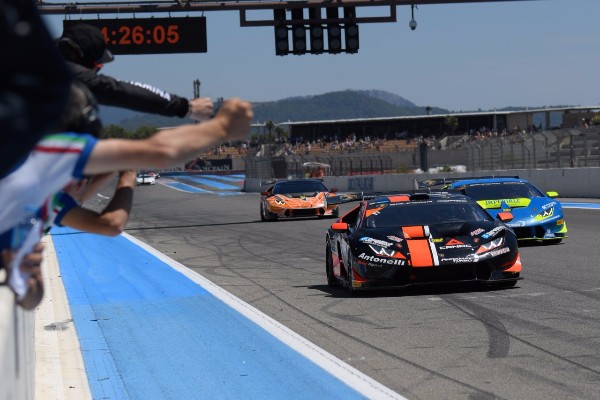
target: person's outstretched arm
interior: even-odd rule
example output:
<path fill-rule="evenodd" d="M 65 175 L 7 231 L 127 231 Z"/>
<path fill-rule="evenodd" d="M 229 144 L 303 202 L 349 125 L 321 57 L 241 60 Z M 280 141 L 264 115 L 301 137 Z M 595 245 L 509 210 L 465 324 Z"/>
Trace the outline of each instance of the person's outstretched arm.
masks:
<path fill-rule="evenodd" d="M 114 194 L 106 208 L 100 213 L 79 206 L 69 209 L 54 222 L 63 226 L 68 226 L 82 231 L 110 236 L 118 236 L 124 229 L 128 220 L 133 201 L 133 190 L 135 183 L 136 173 L 132 170 L 120 172 L 118 182 Z"/>
<path fill-rule="evenodd" d="M 97 174 L 111 171 L 144 168 L 168 168 L 195 158 L 203 151 L 225 140 L 237 141 L 243 139 L 248 133 L 253 116 L 250 103 L 239 99 L 235 98 L 224 102 L 215 117 L 203 123 L 184 125 L 169 129 L 161 130 L 148 139 L 138 140 L 114 139 L 100 140 L 95 146 L 83 170 L 84 174 Z"/>
<path fill-rule="evenodd" d="M 213 108 L 212 100 L 207 97 L 190 100 L 144 83 L 119 80 L 107 75 L 99 74 L 92 70 L 76 63 L 67 62 L 76 79 L 85 84 L 95 96 L 99 104 L 130 109 L 136 111 L 173 117 L 191 118 L 201 122 L 212 116 Z"/>

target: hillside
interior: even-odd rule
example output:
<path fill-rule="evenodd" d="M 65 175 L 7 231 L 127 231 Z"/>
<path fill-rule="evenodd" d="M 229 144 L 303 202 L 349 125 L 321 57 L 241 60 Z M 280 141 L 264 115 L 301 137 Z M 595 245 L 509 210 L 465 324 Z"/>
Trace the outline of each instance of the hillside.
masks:
<path fill-rule="evenodd" d="M 276 123 L 288 122 L 370 118 L 418 115 L 423 115 L 427 113 L 426 106 L 419 106 L 408 100 L 395 94 L 380 90 L 344 90 L 346 91 L 330 92 L 318 95 L 289 97 L 275 101 L 263 102 L 252 102 L 255 115 L 254 122 L 260 124 L 270 120 Z M 134 131 L 141 126 L 163 127 L 179 125 L 193 121 L 188 119 L 172 118 L 149 114 L 138 113 L 125 109 L 101 106 L 100 115 L 105 125 L 119 125 L 128 131 Z M 496 111 L 512 111 L 539 107 L 509 106 Z M 449 114 L 448 110 L 431 105 L 431 114 Z M 480 109 L 474 111 L 485 111 Z"/>
<path fill-rule="evenodd" d="M 347 90 L 336 92 L 331 92 L 319 95 L 298 97 L 291 97 L 269 102 L 253 102 L 253 108 L 255 115 L 254 122 L 261 123 L 271 120 L 276 123 L 292 121 L 307 121 L 382 117 L 416 115 L 422 115 L 426 114 L 425 106 L 418 106 L 400 96 L 388 92 L 377 90 Z M 111 107 L 101 107 L 101 117 L 106 125 L 119 125 L 128 130 L 134 130 L 141 126 L 150 126 L 159 127 L 179 125 L 190 121 L 177 118 L 171 118 L 148 114 L 137 113 L 128 110 Z M 448 111 L 440 108 L 432 107 L 432 114 L 448 113 Z"/>

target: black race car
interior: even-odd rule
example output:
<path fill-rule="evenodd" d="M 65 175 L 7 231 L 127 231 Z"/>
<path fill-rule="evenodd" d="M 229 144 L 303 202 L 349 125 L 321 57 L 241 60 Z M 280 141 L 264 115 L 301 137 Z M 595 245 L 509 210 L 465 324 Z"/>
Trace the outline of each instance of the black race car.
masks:
<path fill-rule="evenodd" d="M 516 236 L 513 231 L 503 223 L 512 220 L 512 213 L 499 213 L 495 220 L 473 200 L 461 194 L 447 193 L 421 193 L 409 195 L 389 195 L 361 201 L 359 205 L 347 213 L 328 229 L 326 240 L 326 269 L 327 281 L 330 286 L 345 286 L 350 293 L 362 289 L 405 287 L 409 285 L 468 281 L 513 286 L 520 279 L 521 265 Z"/>

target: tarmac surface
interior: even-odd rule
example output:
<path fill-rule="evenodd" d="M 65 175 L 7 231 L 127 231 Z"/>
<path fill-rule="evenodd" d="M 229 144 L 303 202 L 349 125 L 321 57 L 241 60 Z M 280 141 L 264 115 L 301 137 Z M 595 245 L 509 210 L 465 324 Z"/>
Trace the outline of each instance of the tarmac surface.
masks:
<path fill-rule="evenodd" d="M 327 287 L 324 270 L 325 232 L 333 220 L 311 219 L 265 223 L 259 220 L 259 195 L 253 193 L 224 195 L 186 192 L 160 184 L 152 187 L 138 187 L 135 192 L 135 203 L 127 233 L 230 293 L 316 346 L 402 396 L 413 399 L 450 398 L 511 398 L 528 399 L 551 398 L 590 399 L 600 393 L 600 343 L 597 339 L 600 322 L 600 276 L 597 272 L 597 238 L 600 210 L 571 208 L 565 210 L 570 237 L 559 245 L 547 246 L 528 244 L 521 247 L 524 279 L 514 289 L 498 290 L 458 285 L 369 293 L 349 299 L 343 290 Z M 69 330 L 68 316 L 61 316 L 65 330 Z M 93 206 L 101 207 L 104 200 L 99 197 Z M 175 329 L 172 340 L 179 337 Z"/>

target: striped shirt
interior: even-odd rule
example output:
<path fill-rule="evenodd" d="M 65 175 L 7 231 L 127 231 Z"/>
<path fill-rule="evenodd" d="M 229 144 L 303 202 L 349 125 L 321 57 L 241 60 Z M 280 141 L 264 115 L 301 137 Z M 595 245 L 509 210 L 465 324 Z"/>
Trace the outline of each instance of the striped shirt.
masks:
<path fill-rule="evenodd" d="M 84 168 L 97 141 L 94 136 L 70 133 L 46 135 L 35 147 L 23 164 L 6 177 L 0 180 L 0 233 L 5 232 L 24 218 L 38 211 L 48 197 L 62 189 L 72 179 L 82 179 Z"/>

